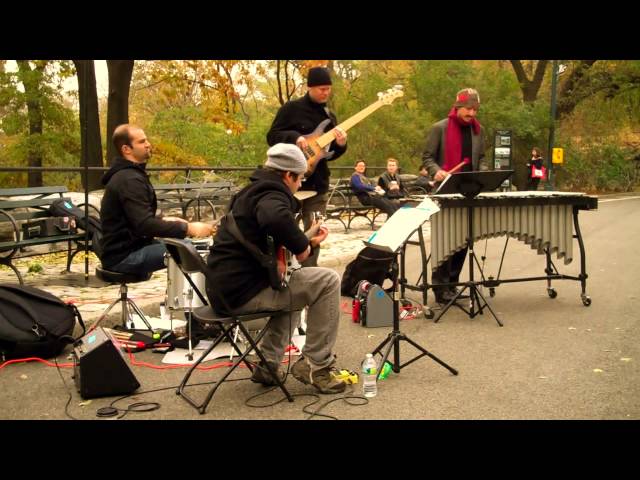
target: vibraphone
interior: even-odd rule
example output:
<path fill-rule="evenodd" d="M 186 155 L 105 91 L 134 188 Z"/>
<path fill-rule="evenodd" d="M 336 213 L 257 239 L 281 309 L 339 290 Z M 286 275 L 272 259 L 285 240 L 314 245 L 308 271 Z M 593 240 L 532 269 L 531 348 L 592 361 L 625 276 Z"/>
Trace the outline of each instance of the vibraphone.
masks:
<path fill-rule="evenodd" d="M 586 294 L 586 257 L 578 220 L 578 211 L 597 209 L 597 197 L 571 192 L 528 191 L 524 192 L 500 192 L 482 193 L 471 199 L 458 195 L 435 195 L 428 197 L 438 203 L 441 210 L 431 217 L 431 253 L 428 260 L 433 271 L 456 252 L 466 247 L 469 234 L 469 207 L 473 208 L 472 228 L 474 241 L 504 236 L 522 241 L 538 253 L 546 255 L 547 263 L 546 276 L 513 279 L 485 278 L 482 272 L 478 284 L 489 288 L 493 297 L 495 287 L 502 283 L 538 280 L 547 280 L 549 297 L 555 298 L 556 292 L 551 286 L 551 280 L 566 279 L 580 281 L 582 285 L 581 299 L 586 307 L 592 302 Z M 558 258 L 564 260 L 565 266 L 573 260 L 573 238 L 579 242 L 581 269 L 577 277 L 560 274 L 551 260 L 551 254 L 555 253 Z M 420 286 L 424 291 L 433 286 L 426 283 L 426 268 L 423 260 L 423 271 L 424 283 Z M 419 289 L 407 284 L 410 289 Z"/>

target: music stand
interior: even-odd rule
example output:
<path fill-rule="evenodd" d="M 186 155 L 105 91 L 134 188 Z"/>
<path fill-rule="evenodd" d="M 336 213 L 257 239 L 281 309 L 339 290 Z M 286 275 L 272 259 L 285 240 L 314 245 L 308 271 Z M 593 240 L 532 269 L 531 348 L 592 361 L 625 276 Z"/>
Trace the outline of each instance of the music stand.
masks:
<path fill-rule="evenodd" d="M 393 260 L 391 265 L 393 282 L 393 329 L 386 339 L 373 350 L 372 355 L 381 354 L 382 358 L 378 372 L 379 377 L 392 349 L 394 350 L 392 369 L 397 374 L 403 368 L 426 355 L 455 375 L 459 372 L 425 349 L 400 331 L 399 322 L 400 297 L 398 271 L 398 256 L 406 247 L 406 242 L 439 208 L 429 198 L 415 208 L 405 207 L 400 209 L 376 232 L 365 242 L 367 246 L 393 254 Z M 422 353 L 400 365 L 400 341 L 406 341 Z M 386 344 L 386 350 L 382 351 Z"/>
<path fill-rule="evenodd" d="M 467 207 L 468 213 L 468 232 L 467 243 L 469 258 L 469 281 L 462 283 L 455 284 L 463 286 L 441 311 L 434 321 L 436 324 L 449 309 L 454 304 L 468 314 L 470 318 L 483 313 L 484 307 L 488 308 L 500 327 L 504 326 L 495 314 L 486 300 L 480 292 L 474 279 L 474 261 L 478 262 L 473 249 L 474 243 L 473 219 L 474 207 L 470 202 Z M 492 171 L 477 171 L 456 173 L 449 176 L 440 186 L 435 195 L 459 193 L 470 200 L 482 192 L 487 192 L 495 190 L 508 178 L 513 174 L 515 170 L 496 170 Z M 469 288 L 469 296 L 470 304 L 468 310 L 456 303 L 457 299 Z M 476 303 L 479 308 L 476 310 Z M 483 305 L 480 300 L 484 301 Z"/>

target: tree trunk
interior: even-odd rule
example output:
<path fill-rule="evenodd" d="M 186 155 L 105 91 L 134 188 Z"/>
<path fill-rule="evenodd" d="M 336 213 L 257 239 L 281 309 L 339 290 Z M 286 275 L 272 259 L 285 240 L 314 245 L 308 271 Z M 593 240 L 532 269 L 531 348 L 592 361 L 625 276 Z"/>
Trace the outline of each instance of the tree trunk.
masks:
<path fill-rule="evenodd" d="M 556 119 L 569 115 L 582 100 L 593 94 L 595 90 L 594 85 L 589 85 L 584 79 L 590 69 L 597 60 L 581 60 L 575 67 L 567 79 L 563 83 L 558 94 L 558 105 L 556 113 Z M 585 82 L 587 85 L 583 85 Z"/>
<path fill-rule="evenodd" d="M 79 113 L 81 133 L 81 148 L 82 154 L 80 166 L 103 167 L 103 154 L 101 140 L 99 114 L 94 60 L 73 60 L 77 73 L 79 97 Z M 98 171 L 90 171 L 86 180 L 84 172 L 82 172 L 82 182 L 90 191 L 102 188 L 101 182 L 102 172 Z"/>
<path fill-rule="evenodd" d="M 42 80 L 42 76 L 46 63 L 41 65 L 32 70 L 28 60 L 17 60 L 21 79 L 24 87 L 28 114 L 29 129 L 28 148 L 27 158 L 29 167 L 42 167 L 42 138 L 43 126 L 42 107 L 40 95 L 40 84 Z M 28 171 L 28 187 L 36 187 L 43 186 L 43 179 L 41 171 Z"/>
<path fill-rule="evenodd" d="M 523 96 L 523 101 L 526 103 L 533 103 L 537 98 L 538 93 L 542 83 L 548 62 L 548 60 L 539 60 L 537 64 L 533 75 L 533 79 L 530 80 L 527 75 L 520 60 L 510 60 L 510 61 L 520 85 Z"/>
<path fill-rule="evenodd" d="M 109 84 L 107 123 L 107 159 L 110 164 L 116 154 L 115 149 L 111 140 L 115 129 L 118 125 L 129 123 L 128 106 L 130 86 L 134 64 L 134 60 L 107 60 Z"/>

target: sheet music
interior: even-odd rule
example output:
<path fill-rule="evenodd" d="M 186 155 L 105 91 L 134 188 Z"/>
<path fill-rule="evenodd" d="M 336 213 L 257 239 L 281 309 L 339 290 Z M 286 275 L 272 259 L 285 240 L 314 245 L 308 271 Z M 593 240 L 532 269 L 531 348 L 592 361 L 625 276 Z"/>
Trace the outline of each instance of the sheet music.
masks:
<path fill-rule="evenodd" d="M 364 242 L 366 245 L 393 252 L 397 251 L 415 230 L 421 227 L 432 215 L 441 210 L 429 197 L 413 208 L 406 206 L 396 211 L 377 232 L 374 232 L 368 240 Z"/>

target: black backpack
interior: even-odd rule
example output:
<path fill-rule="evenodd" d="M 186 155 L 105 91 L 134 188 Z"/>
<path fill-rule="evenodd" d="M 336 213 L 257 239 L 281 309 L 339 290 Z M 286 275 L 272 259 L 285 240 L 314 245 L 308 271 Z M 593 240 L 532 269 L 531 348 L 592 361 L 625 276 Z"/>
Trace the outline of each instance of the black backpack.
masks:
<path fill-rule="evenodd" d="M 102 244 L 102 228 L 100 219 L 90 215 L 86 217 L 84 208 L 77 207 L 68 199 L 61 198 L 53 201 L 49 208 L 50 214 L 55 217 L 60 217 L 69 216 L 75 219 L 77 227 L 88 232 L 91 243 L 91 248 L 100 259 L 103 253 Z"/>
<path fill-rule="evenodd" d="M 80 314 L 76 307 L 65 303 L 57 297 L 43 290 L 24 285 L 8 284 L 0 284 L 0 358 L 4 359 L 33 357 L 50 358 L 58 355 L 63 350 L 65 345 L 74 342 L 73 333 L 76 318 L 82 329 L 81 337 L 85 332 L 85 327 Z"/>
<path fill-rule="evenodd" d="M 356 297 L 358 285 L 361 280 L 366 280 L 372 284 L 383 285 L 385 278 L 395 282 L 398 274 L 393 275 L 391 267 L 395 254 L 386 252 L 370 247 L 366 247 L 360 251 L 355 259 L 347 265 L 342 277 L 341 288 L 341 293 L 343 296 Z"/>

